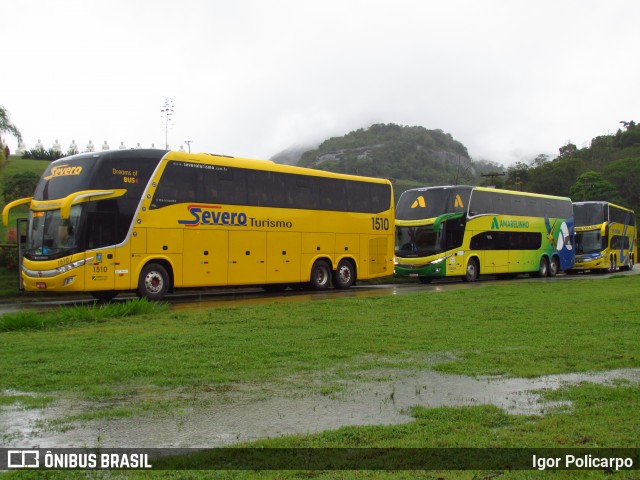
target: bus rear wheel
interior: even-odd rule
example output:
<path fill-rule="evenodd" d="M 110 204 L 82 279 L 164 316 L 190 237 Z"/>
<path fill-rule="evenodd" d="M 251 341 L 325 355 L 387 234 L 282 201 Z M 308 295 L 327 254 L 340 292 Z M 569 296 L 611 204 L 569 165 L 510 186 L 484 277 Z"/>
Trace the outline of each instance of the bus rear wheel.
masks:
<path fill-rule="evenodd" d="M 558 274 L 560 270 L 560 266 L 558 257 L 554 256 L 551 260 L 548 274 L 550 278 L 551 277 L 554 277 Z"/>
<path fill-rule="evenodd" d="M 323 260 L 317 260 L 313 265 L 311 272 L 310 281 L 311 287 L 315 290 L 325 290 L 329 288 L 330 284 L 331 272 L 331 268 L 327 261 Z"/>
<path fill-rule="evenodd" d="M 141 297 L 152 301 L 159 300 L 166 294 L 169 288 L 169 276 L 166 269 L 161 264 L 151 263 L 144 267 L 139 278 L 137 294 Z"/>
<path fill-rule="evenodd" d="M 466 273 L 464 277 L 464 281 L 469 282 L 474 282 L 478 279 L 479 273 L 479 268 L 478 261 L 472 257 L 467 264 Z"/>
<path fill-rule="evenodd" d="M 356 274 L 354 264 L 349 260 L 344 259 L 339 262 L 336 270 L 333 276 L 333 283 L 335 288 L 342 289 L 347 289 L 351 287 L 355 282 L 356 278 Z"/>
<path fill-rule="evenodd" d="M 542 257 L 540 260 L 539 268 L 537 272 L 536 272 L 534 276 L 544 278 L 542 277 L 547 277 L 549 274 L 549 263 L 547 257 Z"/>

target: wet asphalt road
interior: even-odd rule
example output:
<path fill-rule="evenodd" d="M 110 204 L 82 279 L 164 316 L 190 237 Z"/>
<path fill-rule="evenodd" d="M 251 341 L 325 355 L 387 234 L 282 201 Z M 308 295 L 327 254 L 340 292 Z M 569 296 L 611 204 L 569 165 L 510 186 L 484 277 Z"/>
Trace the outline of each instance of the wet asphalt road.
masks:
<path fill-rule="evenodd" d="M 391 283 L 376 285 L 358 285 L 347 290 L 314 291 L 297 289 L 274 293 L 265 291 L 261 288 L 224 288 L 193 290 L 180 290 L 165 297 L 172 310 L 191 310 L 276 302 L 304 302 L 353 297 L 390 296 L 426 292 L 438 292 L 449 291 L 453 289 L 482 288 L 486 286 L 500 284 L 515 284 L 523 282 L 547 282 L 593 280 L 604 279 L 614 276 L 640 275 L 640 267 L 631 271 L 608 274 L 585 274 L 571 275 L 561 274 L 553 278 L 535 278 L 523 275 L 508 279 L 491 276 L 482 277 L 478 282 L 467 283 L 457 279 L 445 280 L 426 285 L 417 282 L 399 283 Z M 70 306 L 95 303 L 94 299 L 88 295 L 68 296 L 43 296 L 36 294 L 25 294 L 20 299 L 0 301 L 0 315 L 21 310 L 32 309 L 42 311 L 61 306 Z M 116 297 L 115 301 L 122 301 L 136 297 L 131 293 L 123 293 Z"/>

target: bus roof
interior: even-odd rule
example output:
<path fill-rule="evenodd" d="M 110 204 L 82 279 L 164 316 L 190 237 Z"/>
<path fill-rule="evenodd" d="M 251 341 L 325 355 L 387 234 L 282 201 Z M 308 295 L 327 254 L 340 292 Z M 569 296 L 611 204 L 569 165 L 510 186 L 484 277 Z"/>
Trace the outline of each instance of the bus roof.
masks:
<path fill-rule="evenodd" d="M 342 179 L 346 180 L 367 181 L 377 183 L 390 183 L 390 180 L 381 178 L 331 172 L 303 167 L 280 164 L 274 162 L 270 160 L 262 160 L 211 154 L 207 153 L 194 153 L 175 151 L 168 151 L 166 158 L 168 160 L 175 160 L 187 162 L 209 164 L 214 163 L 230 167 L 241 167 L 253 169 L 276 171 L 283 173 L 299 174 L 313 176 Z"/>
<path fill-rule="evenodd" d="M 583 201 L 581 202 L 573 202 L 575 206 L 576 205 L 586 205 L 593 204 L 602 205 L 606 205 L 633 213 L 635 213 L 634 210 L 618 205 L 608 201 Z"/>
<path fill-rule="evenodd" d="M 521 195 L 542 198 L 571 201 L 571 199 L 567 197 L 557 196 L 527 192 L 499 189 L 487 187 L 463 185 L 448 185 L 444 186 L 439 186 L 419 187 L 410 190 L 424 191 L 430 189 L 467 189 L 505 194 L 512 195 Z"/>

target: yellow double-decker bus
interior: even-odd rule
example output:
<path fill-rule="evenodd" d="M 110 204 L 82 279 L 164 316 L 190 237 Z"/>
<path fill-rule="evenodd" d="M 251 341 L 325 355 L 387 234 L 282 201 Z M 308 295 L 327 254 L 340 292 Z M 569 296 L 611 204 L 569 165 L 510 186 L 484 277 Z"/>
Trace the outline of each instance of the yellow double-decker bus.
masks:
<path fill-rule="evenodd" d="M 632 210 L 604 201 L 574 202 L 574 209 L 576 240 L 576 255 L 575 266 L 569 273 L 581 271 L 614 272 L 619 268 L 623 270 L 629 270 L 633 268 L 637 254 L 637 234 L 635 214 Z"/>
<path fill-rule="evenodd" d="M 422 188 L 405 191 L 401 196 L 396 207 L 396 256 L 395 275 L 413 277 L 426 284 L 435 278 L 460 277 L 467 281 L 475 281 L 482 274 L 504 274 L 529 273 L 539 276 L 555 276 L 558 272 L 572 268 L 574 263 L 572 202 L 569 198 L 470 186 L 444 186 Z"/>
<path fill-rule="evenodd" d="M 75 155 L 53 162 L 40 179 L 33 196 L 10 203 L 3 209 L 3 222 L 7 223 L 10 209 L 21 204 L 29 204 L 27 239 L 23 254 L 21 272 L 24 288 L 29 291 L 66 292 L 90 292 L 98 299 L 111 299 L 120 291 L 136 291 L 142 298 L 159 299 L 175 288 L 192 287 L 256 285 L 278 288 L 296 284 L 310 284 L 314 289 L 348 288 L 357 281 L 393 274 L 393 230 L 394 210 L 392 186 L 388 180 L 338 174 L 276 164 L 269 161 L 161 150 L 124 150 Z"/>

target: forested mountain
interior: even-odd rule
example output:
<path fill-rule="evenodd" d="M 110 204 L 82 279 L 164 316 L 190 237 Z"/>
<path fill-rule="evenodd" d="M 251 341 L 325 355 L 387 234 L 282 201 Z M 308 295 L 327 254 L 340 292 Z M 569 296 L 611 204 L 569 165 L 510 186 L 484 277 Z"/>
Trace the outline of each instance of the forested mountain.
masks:
<path fill-rule="evenodd" d="M 476 172 L 465 146 L 440 130 L 428 130 L 419 126 L 410 127 L 391 124 L 375 124 L 368 128 L 353 131 L 342 137 L 334 137 L 324 141 L 315 149 L 307 151 L 301 157 L 297 165 L 337 172 L 377 177 L 410 180 L 426 185 L 461 183 L 469 182 Z"/>
<path fill-rule="evenodd" d="M 612 135 L 599 136 L 593 139 L 589 147 L 579 149 L 571 143 L 559 148 L 559 156 L 552 160 L 543 155 L 539 156 L 529 164 L 517 163 L 507 168 L 505 177 L 497 182 L 497 186 L 531 192 L 567 196 L 571 197 L 574 201 L 595 200 L 609 200 L 640 212 L 640 126 L 633 121 L 621 122 L 622 128 Z"/>

